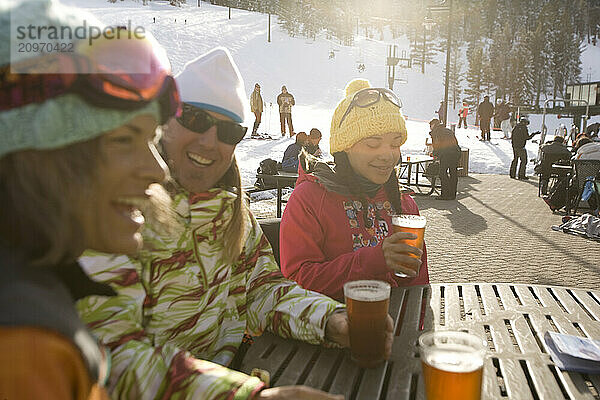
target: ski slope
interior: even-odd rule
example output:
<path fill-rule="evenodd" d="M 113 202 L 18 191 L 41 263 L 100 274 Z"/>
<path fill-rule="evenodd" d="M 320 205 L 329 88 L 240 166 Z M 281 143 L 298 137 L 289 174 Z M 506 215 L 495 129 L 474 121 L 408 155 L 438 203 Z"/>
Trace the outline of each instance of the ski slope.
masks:
<path fill-rule="evenodd" d="M 260 83 L 262 95 L 266 105 L 259 131 L 270 134 L 278 140 L 259 140 L 245 139 L 237 146 L 236 153 L 240 166 L 244 185 L 252 185 L 260 161 L 268 157 L 280 161 L 287 146 L 292 143 L 292 139 L 280 138 L 279 117 L 275 99 L 284 84 L 297 102 L 292 111 L 295 131 L 307 131 L 316 126 L 323 134 L 321 148 L 328 152 L 330 118 L 337 103 L 342 97 L 346 83 L 355 78 L 366 78 L 375 86 L 387 86 L 387 75 L 385 63 L 388 44 L 397 44 L 400 51 L 410 51 L 407 38 L 367 38 L 360 33 L 352 46 L 344 46 L 322 35 L 313 40 L 300 37 L 291 37 L 279 27 L 275 15 L 271 19 L 271 43 L 267 42 L 268 18 L 266 14 L 233 9 L 229 20 L 227 7 L 215 6 L 202 2 L 197 6 L 196 0 L 188 0 L 189 4 L 179 7 L 170 6 L 167 1 L 153 1 L 144 7 L 141 1 L 127 0 L 112 4 L 104 0 L 63 0 L 61 2 L 86 9 L 107 24 L 126 24 L 130 20 L 133 26 L 142 26 L 153 33 L 159 42 L 166 48 L 175 72 L 179 72 L 185 63 L 216 46 L 226 46 L 232 53 L 244 78 L 248 98 L 256 82 Z M 420 69 L 397 69 L 395 77 L 405 79 L 406 83 L 396 82 L 394 90 L 403 101 L 403 112 L 407 118 L 408 140 L 401 150 L 405 153 L 420 153 L 424 151 L 429 129 L 427 121 L 437 116 L 436 111 L 444 94 L 443 79 L 444 54 L 438 54 L 437 64 L 426 65 L 426 74 L 421 74 Z M 493 132 L 491 143 L 478 141 L 479 129 L 457 129 L 456 135 L 460 145 L 470 150 L 469 171 L 477 173 L 506 174 L 512 159 L 512 149 L 510 141 L 502 139 L 502 132 Z M 600 47 L 589 46 L 583 53 L 582 79 L 600 80 L 600 69 L 592 67 L 600 64 Z M 550 116 L 546 121 L 550 137 L 560 122 L 570 125 L 570 120 L 558 120 Z M 541 130 L 541 116 L 531 116 L 530 131 Z M 537 144 L 530 141 L 527 145 L 530 160 L 537 154 Z M 457 123 L 457 109 L 449 108 L 449 123 Z M 249 112 L 245 124 L 251 127 L 255 118 Z M 357 67 L 359 62 L 364 63 L 365 71 L 361 73 Z M 527 174 L 533 174 L 533 164 L 529 163 Z M 474 124 L 474 115 L 467 118 L 470 124 Z M 333 50 L 335 58 L 328 57 Z"/>

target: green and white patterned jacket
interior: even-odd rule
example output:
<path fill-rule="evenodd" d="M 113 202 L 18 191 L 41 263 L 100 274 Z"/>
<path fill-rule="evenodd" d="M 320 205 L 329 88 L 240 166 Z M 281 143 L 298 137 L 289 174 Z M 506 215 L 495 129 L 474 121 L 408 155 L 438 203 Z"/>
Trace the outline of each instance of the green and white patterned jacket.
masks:
<path fill-rule="evenodd" d="M 207 193 L 190 195 L 182 192 L 174 197 L 174 205 L 184 227 L 183 233 L 177 238 L 162 237 L 146 225 L 143 233 L 146 244 L 153 251 L 143 251 L 137 259 L 87 252 L 80 260 L 84 269 L 94 280 L 109 283 L 119 294 L 115 297 L 89 296 L 78 303 L 79 314 L 92 330 L 112 351 L 113 364 L 109 387 L 113 398 L 139 399 L 248 399 L 264 386 L 259 379 L 226 368 L 241 344 L 244 333 L 259 335 L 266 329 L 286 338 L 293 338 L 316 344 L 324 343 L 324 331 L 327 318 L 343 305 L 318 293 L 305 290 L 283 277 L 273 257 L 272 250 L 257 221 L 251 215 L 244 248 L 236 264 L 228 265 L 223 261 L 223 233 L 231 217 L 235 195 L 225 190 L 213 189 Z"/>

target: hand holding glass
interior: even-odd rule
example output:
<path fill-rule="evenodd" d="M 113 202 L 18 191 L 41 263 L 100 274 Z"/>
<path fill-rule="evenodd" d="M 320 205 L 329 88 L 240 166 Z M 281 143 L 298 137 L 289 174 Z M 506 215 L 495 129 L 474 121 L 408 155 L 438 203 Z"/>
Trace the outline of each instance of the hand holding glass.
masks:
<path fill-rule="evenodd" d="M 403 214 L 401 215 L 391 215 L 393 233 L 404 232 L 412 233 L 418 236 L 414 239 L 404 239 L 403 242 L 411 246 L 421 249 L 423 249 L 425 227 L 426 225 L 426 219 L 424 216 Z M 395 272 L 396 276 L 403 278 L 409 277 L 408 275 L 401 272 Z M 418 256 L 412 253 L 406 253 L 415 258 L 419 258 Z"/>

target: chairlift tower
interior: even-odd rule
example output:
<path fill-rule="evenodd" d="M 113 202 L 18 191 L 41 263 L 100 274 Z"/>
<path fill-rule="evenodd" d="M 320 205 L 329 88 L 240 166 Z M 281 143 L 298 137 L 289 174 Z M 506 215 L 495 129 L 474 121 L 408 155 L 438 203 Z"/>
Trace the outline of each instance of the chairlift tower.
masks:
<path fill-rule="evenodd" d="M 403 68 L 411 68 L 412 63 L 410 57 L 407 57 L 406 50 L 402 50 L 399 58 L 398 47 L 397 45 L 388 45 L 388 53 L 386 63 L 387 68 L 387 72 L 388 88 L 393 91 L 393 86 L 395 81 L 401 81 L 402 83 L 406 83 L 406 80 L 396 79 L 396 66 L 400 65 L 399 66 Z"/>

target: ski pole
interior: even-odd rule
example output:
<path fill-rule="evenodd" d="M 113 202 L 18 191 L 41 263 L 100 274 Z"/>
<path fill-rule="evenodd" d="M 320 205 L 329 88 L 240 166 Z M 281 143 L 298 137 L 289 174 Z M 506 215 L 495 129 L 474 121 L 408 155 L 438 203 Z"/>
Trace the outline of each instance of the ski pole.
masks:
<path fill-rule="evenodd" d="M 267 133 L 270 137 L 271 136 L 270 132 L 271 132 L 270 128 L 271 122 L 271 118 L 272 102 L 270 102 L 269 105 L 269 109 L 268 126 Z"/>

